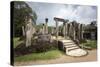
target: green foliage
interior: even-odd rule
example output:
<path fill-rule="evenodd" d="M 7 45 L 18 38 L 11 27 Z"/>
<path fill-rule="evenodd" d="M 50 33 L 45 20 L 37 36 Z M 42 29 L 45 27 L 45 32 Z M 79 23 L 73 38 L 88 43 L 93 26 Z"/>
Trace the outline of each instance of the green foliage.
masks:
<path fill-rule="evenodd" d="M 41 42 L 37 43 L 37 45 L 35 47 L 35 52 L 45 52 L 50 50 L 57 49 L 57 46 L 56 41 L 51 43 L 47 42 Z"/>
<path fill-rule="evenodd" d="M 84 45 L 87 46 L 88 46 L 92 48 L 97 48 L 97 42 L 94 40 L 88 40 L 86 44 Z"/>
<path fill-rule="evenodd" d="M 17 38 L 13 38 L 13 44 L 15 49 L 19 44 L 23 43 L 23 41 L 19 39 L 21 38 L 19 37 L 15 37 Z"/>
<path fill-rule="evenodd" d="M 22 56 L 19 57 L 15 57 L 15 61 L 19 62 L 23 61 L 23 62 L 27 61 L 40 60 L 46 60 L 53 59 L 57 58 L 61 56 L 62 52 L 58 50 L 51 50 L 51 51 L 39 53 L 34 53 Z"/>
<path fill-rule="evenodd" d="M 97 41 L 95 40 L 86 40 L 88 41 L 80 44 L 83 45 L 83 48 L 96 49 L 97 47 Z"/>
<path fill-rule="evenodd" d="M 34 40 L 32 40 L 32 45 L 28 47 L 26 47 L 24 41 L 19 38 L 14 38 L 14 45 L 13 43 L 14 47 L 14 54 L 15 52 L 14 56 L 19 56 L 28 54 L 33 53 L 35 53 L 46 52 L 50 50 L 54 50 L 58 48 L 57 43 L 56 45 L 56 41 L 50 42 L 52 43 L 48 42 L 45 42 L 41 41 L 37 42 Z"/>
<path fill-rule="evenodd" d="M 48 33 L 51 33 L 52 29 L 52 27 L 48 26 Z"/>
<path fill-rule="evenodd" d="M 80 40 L 80 43 L 84 43 L 88 42 L 84 39 L 85 40 Z"/>
<path fill-rule="evenodd" d="M 37 18 L 37 16 L 35 12 L 33 11 L 32 10 L 29 6 L 28 4 L 23 1 L 13 1 L 14 5 L 12 8 L 13 8 L 13 35 L 16 36 L 21 36 L 22 34 L 22 25 L 25 26 L 26 15 L 28 17 L 32 16 L 33 21 L 35 22 Z"/>

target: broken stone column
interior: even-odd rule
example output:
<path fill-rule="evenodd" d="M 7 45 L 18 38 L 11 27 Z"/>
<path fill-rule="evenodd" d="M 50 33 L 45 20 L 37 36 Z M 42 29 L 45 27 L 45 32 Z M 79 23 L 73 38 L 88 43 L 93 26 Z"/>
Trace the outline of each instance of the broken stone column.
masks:
<path fill-rule="evenodd" d="M 43 24 L 42 30 L 42 34 L 45 34 L 45 25 Z"/>
<path fill-rule="evenodd" d="M 48 24 L 48 18 L 46 18 L 45 21 L 45 33 L 48 34 L 48 27 L 47 22 Z"/>

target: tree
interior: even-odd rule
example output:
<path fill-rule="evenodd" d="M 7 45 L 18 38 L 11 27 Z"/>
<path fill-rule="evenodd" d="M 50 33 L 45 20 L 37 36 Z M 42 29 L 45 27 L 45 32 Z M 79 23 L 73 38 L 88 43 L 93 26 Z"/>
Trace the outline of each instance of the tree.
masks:
<path fill-rule="evenodd" d="M 35 24 L 37 17 L 37 16 L 35 12 L 33 11 L 32 10 L 29 6 L 28 4 L 23 1 L 14 1 L 13 4 L 14 2 L 13 9 L 13 16 L 14 14 L 13 19 L 13 32 L 14 36 L 22 36 L 22 26 L 25 26 L 25 21 L 26 19 L 27 21 L 26 16 L 28 17 L 32 16 L 32 19 Z"/>

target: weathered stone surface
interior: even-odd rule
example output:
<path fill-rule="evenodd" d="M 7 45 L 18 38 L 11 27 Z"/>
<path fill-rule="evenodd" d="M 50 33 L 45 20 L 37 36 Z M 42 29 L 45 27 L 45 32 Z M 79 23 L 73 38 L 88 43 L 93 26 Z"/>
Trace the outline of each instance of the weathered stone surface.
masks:
<path fill-rule="evenodd" d="M 49 41 L 47 42 L 51 41 L 51 35 L 49 34 L 45 34 L 43 35 L 39 35 L 38 37 L 38 41 Z"/>
<path fill-rule="evenodd" d="M 69 51 L 66 50 L 66 54 L 72 56 L 77 56 L 75 57 L 82 56 L 83 56 L 87 54 L 88 53 L 84 50 L 79 48 L 80 49 L 76 49 Z"/>
<path fill-rule="evenodd" d="M 25 30 L 26 34 L 26 47 L 27 47 L 31 45 L 31 40 L 34 32 L 33 29 L 34 31 L 32 23 L 32 19 L 29 19 L 28 24 L 27 22 Z"/>
<path fill-rule="evenodd" d="M 59 40 L 62 44 L 62 46 L 60 45 L 62 48 L 66 53 L 66 55 L 73 56 L 78 56 L 76 57 L 80 56 L 83 56 L 87 54 L 87 51 L 86 51 L 82 49 L 78 46 L 71 40 L 68 40 L 64 39 L 66 40 L 62 39 L 64 40 Z"/>

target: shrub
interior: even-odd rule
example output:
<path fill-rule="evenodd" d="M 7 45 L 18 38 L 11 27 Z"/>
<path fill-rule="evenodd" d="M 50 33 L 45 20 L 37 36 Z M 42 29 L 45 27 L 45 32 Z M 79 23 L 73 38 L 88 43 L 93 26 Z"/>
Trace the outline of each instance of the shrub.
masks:
<path fill-rule="evenodd" d="M 31 46 L 27 47 L 26 48 L 25 43 L 22 43 L 15 48 L 14 50 L 15 52 L 14 51 L 15 54 L 13 55 L 17 56 L 26 55 L 26 54 L 35 53 L 45 52 L 50 50 L 54 50 L 58 48 L 57 47 L 56 41 L 51 42 L 53 43 L 45 42 L 40 41 L 40 42 L 33 43 Z"/>
<path fill-rule="evenodd" d="M 51 42 L 53 43 L 47 42 L 38 42 L 36 46 L 35 44 L 35 51 L 38 52 L 44 52 L 50 50 L 57 49 L 57 46 L 56 41 Z"/>

